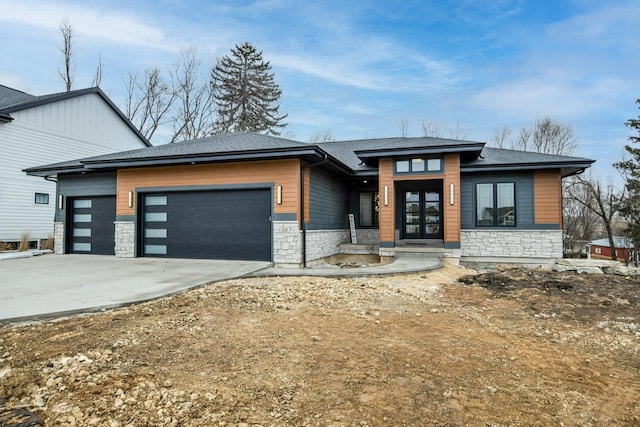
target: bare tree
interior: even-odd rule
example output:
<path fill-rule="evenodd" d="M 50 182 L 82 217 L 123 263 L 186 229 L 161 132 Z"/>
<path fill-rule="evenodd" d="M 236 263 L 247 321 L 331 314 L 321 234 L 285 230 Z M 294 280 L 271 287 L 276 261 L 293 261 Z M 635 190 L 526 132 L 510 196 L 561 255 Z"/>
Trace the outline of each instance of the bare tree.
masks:
<path fill-rule="evenodd" d="M 523 128 L 514 144 L 514 148 L 529 151 L 559 155 L 567 155 L 572 153 L 575 149 L 577 145 L 572 126 L 558 122 L 548 116 L 544 118 L 536 120 L 532 128 Z"/>
<path fill-rule="evenodd" d="M 403 138 L 408 136 L 409 125 L 409 121 L 405 118 L 401 118 L 399 122 L 400 134 Z"/>
<path fill-rule="evenodd" d="M 331 130 L 330 129 L 326 129 L 317 132 L 309 138 L 309 143 L 313 143 L 311 144 L 326 142 L 331 142 L 335 141 L 335 137 L 333 135 Z"/>
<path fill-rule="evenodd" d="M 492 137 L 491 142 L 498 148 L 507 148 L 508 142 L 512 133 L 512 129 L 505 125 L 501 129 L 496 128 Z"/>
<path fill-rule="evenodd" d="M 462 139 L 466 138 L 466 131 L 463 130 L 458 121 L 453 127 L 446 125 L 441 124 L 434 120 L 430 120 L 428 121 L 423 121 L 422 126 L 423 135 L 429 137 L 441 138 Z"/>
<path fill-rule="evenodd" d="M 103 65 L 101 55 L 99 55 L 98 61 L 98 65 L 97 65 L 95 74 L 91 84 L 92 87 L 96 87 L 100 85 L 102 81 L 103 73 Z"/>
<path fill-rule="evenodd" d="M 178 61 L 171 70 L 172 91 L 176 98 L 176 104 L 173 116 L 174 126 L 174 131 L 170 142 L 200 138 L 214 134 L 216 130 L 215 121 L 216 117 L 215 106 L 215 100 L 213 92 L 214 83 L 200 77 L 200 63 L 195 49 L 191 48 L 182 50 Z"/>
<path fill-rule="evenodd" d="M 75 76 L 73 61 L 73 41 L 74 31 L 67 17 L 59 24 L 59 30 L 63 38 L 63 46 L 58 48 L 63 53 L 64 61 L 64 66 L 63 70 L 59 70 L 59 74 L 65 84 L 66 90 L 68 92 L 72 90 L 73 83 Z"/>
<path fill-rule="evenodd" d="M 600 180 L 592 177 L 585 178 L 581 176 L 575 176 L 567 186 L 567 191 L 564 198 L 569 199 L 594 213 L 603 223 L 612 252 L 612 259 L 617 260 L 614 237 L 613 226 L 613 222 L 618 210 L 618 202 L 622 196 L 616 191 L 612 185 L 603 185 Z"/>
<path fill-rule="evenodd" d="M 147 139 L 151 139 L 160 126 L 166 123 L 172 106 L 176 98 L 176 94 L 164 81 L 158 68 L 146 69 L 143 80 L 139 79 L 137 75 L 130 73 L 126 83 L 127 95 L 125 102 L 125 113 L 128 118 L 139 130 Z"/>
<path fill-rule="evenodd" d="M 563 233 L 564 237 L 563 241 L 565 253 L 569 254 L 579 252 L 589 241 L 594 239 L 601 230 L 599 217 L 593 211 L 590 207 L 596 205 L 592 195 L 585 185 L 576 184 L 576 179 L 571 177 L 564 180 L 563 185 L 563 194 L 565 194 L 563 201 Z M 574 200 L 586 201 L 586 203 L 577 202 Z"/>

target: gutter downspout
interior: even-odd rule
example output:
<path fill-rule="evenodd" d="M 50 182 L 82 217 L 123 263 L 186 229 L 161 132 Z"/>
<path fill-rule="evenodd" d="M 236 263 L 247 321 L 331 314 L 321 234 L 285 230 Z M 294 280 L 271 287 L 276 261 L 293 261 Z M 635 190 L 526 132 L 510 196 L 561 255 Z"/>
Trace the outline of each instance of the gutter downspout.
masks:
<path fill-rule="evenodd" d="M 301 226 L 302 236 L 302 260 L 303 268 L 307 268 L 306 259 L 306 234 L 305 211 L 304 207 L 305 205 L 305 169 L 309 169 L 312 167 L 318 166 L 322 164 L 327 160 L 328 156 L 325 152 L 322 153 L 323 157 L 322 160 L 314 163 L 303 165 L 301 168 L 301 175 L 300 173 L 301 182 L 300 189 L 301 187 L 300 200 Z"/>

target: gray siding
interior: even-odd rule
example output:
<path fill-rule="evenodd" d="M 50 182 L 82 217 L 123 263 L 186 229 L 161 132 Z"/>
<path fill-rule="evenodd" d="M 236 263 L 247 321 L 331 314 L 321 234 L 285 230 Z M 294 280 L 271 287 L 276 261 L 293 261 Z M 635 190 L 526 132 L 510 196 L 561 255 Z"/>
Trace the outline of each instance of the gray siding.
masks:
<path fill-rule="evenodd" d="M 349 229 L 348 220 L 348 192 L 345 184 L 336 180 L 325 172 L 318 169 L 310 169 L 310 221 L 307 225 L 307 229 L 312 230 Z"/>
<path fill-rule="evenodd" d="M 116 195 L 117 181 L 117 176 L 115 172 L 100 173 L 81 175 L 59 175 L 57 186 L 57 194 L 54 203 L 56 207 L 55 221 L 60 222 L 64 221 L 68 197 L 93 196 L 97 196 Z M 57 209 L 58 205 L 58 194 L 62 194 L 64 198 L 63 209 Z"/>
<path fill-rule="evenodd" d="M 461 176 L 461 229 L 486 229 L 489 227 L 477 227 L 475 224 L 475 184 L 482 183 L 511 182 L 515 182 L 516 200 L 516 227 L 498 227 L 501 229 L 511 228 L 520 229 L 535 229 L 539 228 L 534 223 L 534 180 L 533 173 L 522 173 L 518 174 L 466 174 Z"/>

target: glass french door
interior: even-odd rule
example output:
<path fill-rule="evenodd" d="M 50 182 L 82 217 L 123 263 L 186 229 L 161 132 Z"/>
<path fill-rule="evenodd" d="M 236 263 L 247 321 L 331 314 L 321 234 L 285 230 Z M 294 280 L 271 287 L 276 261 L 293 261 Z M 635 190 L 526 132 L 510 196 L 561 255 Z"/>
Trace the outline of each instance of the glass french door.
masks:
<path fill-rule="evenodd" d="M 403 220 L 403 233 L 402 238 L 407 239 L 438 239 L 442 238 L 441 192 L 434 190 L 407 190 L 403 192 L 404 209 Z"/>

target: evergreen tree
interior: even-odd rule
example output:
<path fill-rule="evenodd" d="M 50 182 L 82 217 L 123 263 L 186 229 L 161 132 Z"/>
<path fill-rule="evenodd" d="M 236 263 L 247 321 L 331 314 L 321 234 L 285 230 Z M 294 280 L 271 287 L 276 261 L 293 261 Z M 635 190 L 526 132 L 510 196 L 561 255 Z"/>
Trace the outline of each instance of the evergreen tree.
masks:
<path fill-rule="evenodd" d="M 625 180 L 625 188 L 626 192 L 625 197 L 620 200 L 619 207 L 620 213 L 624 217 L 628 224 L 628 232 L 636 251 L 640 248 L 640 148 L 633 147 L 629 144 L 624 147 L 629 156 L 624 160 L 613 165 L 622 173 Z M 632 144 L 640 144 L 640 117 L 637 119 L 631 119 L 626 122 L 625 125 L 637 131 L 639 136 L 630 136 L 629 139 Z M 640 105 L 640 98 L 635 102 Z"/>
<path fill-rule="evenodd" d="M 231 56 L 226 55 L 218 59 L 216 64 L 211 73 L 218 118 L 216 123 L 218 132 L 223 133 L 244 131 L 261 132 L 278 136 L 287 124 L 282 122 L 288 114 L 279 115 L 279 99 L 281 95 L 281 90 L 275 82 L 270 63 L 263 60 L 262 53 L 257 51 L 255 47 L 249 43 L 245 42 L 231 50 Z"/>

